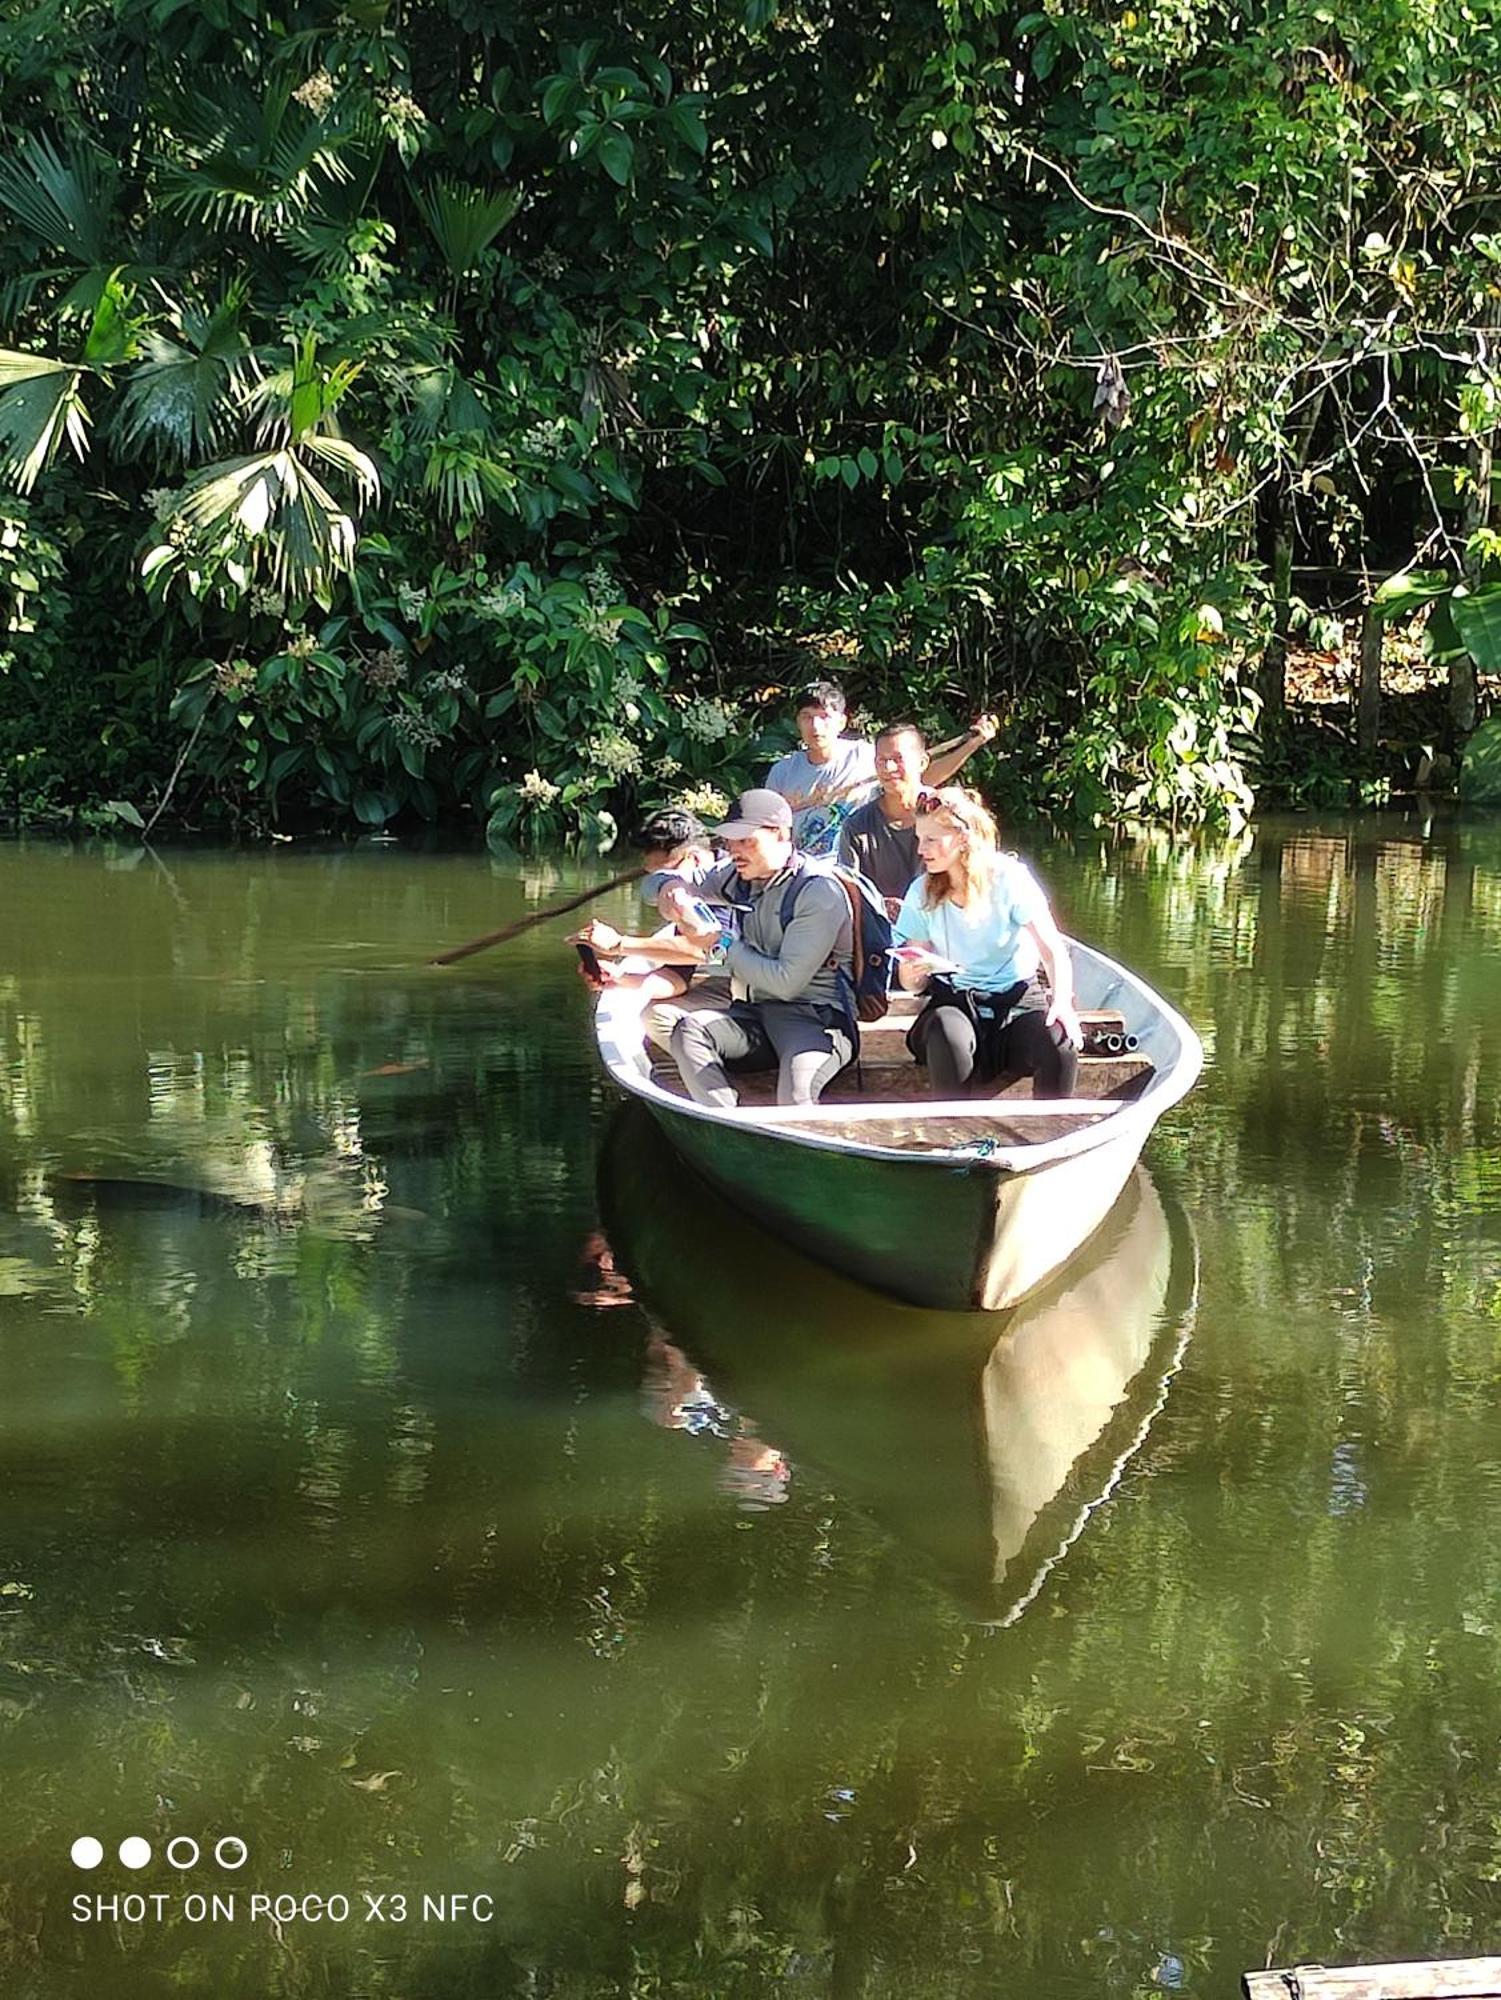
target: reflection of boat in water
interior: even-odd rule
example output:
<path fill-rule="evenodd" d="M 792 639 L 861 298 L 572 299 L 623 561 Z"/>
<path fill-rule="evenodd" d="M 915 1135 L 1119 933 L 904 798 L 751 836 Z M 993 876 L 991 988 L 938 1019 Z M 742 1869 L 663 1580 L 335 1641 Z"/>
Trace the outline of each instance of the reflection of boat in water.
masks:
<path fill-rule="evenodd" d="M 1196 1292 L 1196 1251 L 1187 1217 L 1166 1209 L 1148 1172 L 1138 1167 L 1107 1222 L 1072 1263 L 1010 1315 L 927 1313 L 856 1286 L 766 1233 L 684 1169 L 650 1120 L 631 1109 L 613 1131 L 601 1171 L 605 1217 L 615 1251 L 646 1305 L 716 1385 L 797 1463 L 813 1467 L 917 1549 L 991 1619 L 1019 1616 L 1142 1441 L 1184 1350 Z"/>

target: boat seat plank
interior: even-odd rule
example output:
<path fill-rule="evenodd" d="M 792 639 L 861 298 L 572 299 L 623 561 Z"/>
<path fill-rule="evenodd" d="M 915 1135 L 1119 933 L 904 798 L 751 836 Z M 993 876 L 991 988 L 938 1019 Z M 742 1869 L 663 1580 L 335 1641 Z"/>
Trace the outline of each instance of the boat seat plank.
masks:
<path fill-rule="evenodd" d="M 985 1099 L 939 1101 L 926 1096 L 921 1100 L 923 1116 L 950 1120 L 959 1119 L 995 1122 L 999 1118 L 1027 1123 L 1034 1119 L 1068 1117 L 1080 1120 L 1097 1119 L 1116 1114 L 1122 1107 L 1113 1100 L 1016 1098 L 1007 1100 Z M 740 1116 L 762 1123 L 770 1121 L 806 1123 L 877 1124 L 883 1120 L 911 1118 L 914 1107 L 909 1103 L 823 1103 L 754 1107 L 740 1106 Z"/>
<path fill-rule="evenodd" d="M 1083 1115 L 1061 1103 L 1037 1105 L 1038 1115 L 1024 1120 L 997 1114 L 991 1107 L 949 1106 L 957 1115 L 945 1116 L 925 1106 L 917 1116 L 910 1109 L 875 1121 L 838 1113 L 858 1111 L 860 1107 L 832 1107 L 823 1119 L 803 1119 L 796 1114 L 809 1107 L 788 1107 L 735 1116 L 735 1121 L 770 1131 L 828 1139 L 841 1144 L 931 1156 L 960 1153 L 982 1158 L 997 1153 L 1012 1153 L 1044 1145 L 1099 1122 L 1098 1106 Z"/>
<path fill-rule="evenodd" d="M 1501 1995 L 1501 1958 L 1487 1957 L 1459 1960 L 1411 1962 L 1332 1968 L 1308 1964 L 1287 1969 L 1247 1972 L 1242 1983 L 1245 2000 L 1492 2000 Z"/>
<path fill-rule="evenodd" d="M 822 1102 L 858 1105 L 931 1101 L 927 1071 L 904 1054 L 896 1058 L 883 1051 L 875 1057 L 863 1052 L 859 1069 L 850 1068 L 824 1091 Z M 1140 1095 L 1155 1072 L 1152 1063 L 1138 1056 L 1081 1058 L 1075 1096 L 1117 1104 Z M 775 1101 L 776 1075 L 770 1071 L 736 1075 L 734 1080 L 743 1106 L 770 1105 Z M 988 1089 L 976 1095 L 975 1102 L 1032 1102 L 1030 1077 L 1008 1076 L 994 1080 Z M 652 1080 L 674 1095 L 686 1096 L 675 1061 L 664 1052 L 653 1051 Z"/>

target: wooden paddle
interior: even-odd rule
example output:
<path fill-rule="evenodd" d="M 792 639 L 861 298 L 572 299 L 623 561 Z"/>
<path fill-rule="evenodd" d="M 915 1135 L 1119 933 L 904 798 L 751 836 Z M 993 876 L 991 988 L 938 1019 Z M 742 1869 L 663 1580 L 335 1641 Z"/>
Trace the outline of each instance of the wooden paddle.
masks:
<path fill-rule="evenodd" d="M 448 965 L 496 945 L 510 941 L 534 927 L 574 911 L 603 894 L 641 879 L 647 871 L 644 867 L 638 867 L 586 890 L 579 894 L 535 912 L 495 932 L 477 938 L 434 957 L 428 962 L 433 965 Z"/>

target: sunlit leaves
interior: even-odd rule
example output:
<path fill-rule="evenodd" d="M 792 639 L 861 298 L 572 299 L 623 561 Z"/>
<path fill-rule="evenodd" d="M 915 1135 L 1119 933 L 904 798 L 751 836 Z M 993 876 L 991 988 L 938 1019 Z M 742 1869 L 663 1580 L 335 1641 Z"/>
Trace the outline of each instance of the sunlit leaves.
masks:
<path fill-rule="evenodd" d="M 164 460 L 182 463 L 219 453 L 227 443 L 236 412 L 248 385 L 247 366 L 248 349 L 242 327 L 246 288 L 234 285 L 211 314 L 190 306 L 176 312 L 172 332 L 150 331 L 143 338 L 145 357 L 130 374 L 114 419 L 115 433 L 126 452 L 150 449 Z"/>
<path fill-rule="evenodd" d="M 0 350 L 0 477 L 23 493 L 30 492 L 64 440 L 81 460 L 87 447 L 88 414 L 80 390 L 80 368 L 47 358 Z"/>
<path fill-rule="evenodd" d="M 167 540 L 150 551 L 142 566 L 142 577 L 159 591 L 181 576 L 194 596 L 213 582 L 262 575 L 290 600 L 310 598 L 328 605 L 335 580 L 352 567 L 356 544 L 354 510 L 377 499 L 380 479 L 372 461 L 345 439 L 305 431 L 294 445 L 213 465 L 186 483 L 168 523 Z M 353 502 L 339 499 L 327 480 L 331 473 Z"/>
<path fill-rule="evenodd" d="M 310 335 L 293 342 L 291 362 L 262 376 L 249 393 L 247 401 L 258 413 L 260 434 L 264 441 L 287 439 L 294 442 L 329 419 L 362 370 L 361 364 L 344 356 L 327 364 L 320 361 L 316 339 Z"/>

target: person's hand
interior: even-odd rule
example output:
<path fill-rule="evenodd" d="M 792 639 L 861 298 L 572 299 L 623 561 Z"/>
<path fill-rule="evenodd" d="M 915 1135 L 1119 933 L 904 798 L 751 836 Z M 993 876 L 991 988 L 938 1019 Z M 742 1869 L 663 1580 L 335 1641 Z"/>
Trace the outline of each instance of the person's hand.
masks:
<path fill-rule="evenodd" d="M 892 954 L 899 965 L 909 965 L 920 971 L 929 972 L 938 969 L 950 970 L 953 962 L 936 950 L 926 939 L 907 940 L 892 949 Z"/>
<path fill-rule="evenodd" d="M 982 743 L 988 743 L 994 739 L 999 729 L 999 720 L 993 713 L 985 712 L 978 716 L 971 725 L 970 734 Z"/>
<path fill-rule="evenodd" d="M 597 953 L 612 953 L 618 950 L 621 940 L 621 935 L 618 930 L 599 919 L 592 919 L 570 937 L 569 942 L 589 944 Z"/>
<path fill-rule="evenodd" d="M 1077 1051 L 1083 1050 L 1083 1030 L 1078 1014 L 1071 1000 L 1063 1000 L 1055 996 L 1050 1003 L 1045 1019 L 1049 1027 L 1056 1025 L 1062 1028 L 1071 1046 Z"/>
<path fill-rule="evenodd" d="M 621 975 L 617 967 L 601 961 L 597 975 L 579 961 L 577 966 L 578 974 L 590 991 L 597 994 L 603 992 L 606 988 L 619 983 Z"/>
<path fill-rule="evenodd" d="M 903 990 L 910 993 L 922 993 L 936 970 L 949 964 L 924 940 L 912 940 L 896 948 L 894 955 L 898 981 Z"/>

